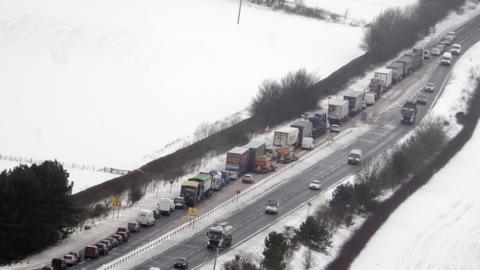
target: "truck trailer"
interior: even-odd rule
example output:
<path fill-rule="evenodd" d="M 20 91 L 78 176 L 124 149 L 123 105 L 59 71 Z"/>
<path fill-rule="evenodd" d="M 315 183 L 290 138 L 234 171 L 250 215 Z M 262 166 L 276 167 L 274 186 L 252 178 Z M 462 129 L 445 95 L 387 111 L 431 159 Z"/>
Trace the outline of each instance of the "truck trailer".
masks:
<path fill-rule="evenodd" d="M 249 149 L 249 166 L 248 171 L 253 171 L 256 165 L 256 159 L 261 156 L 265 154 L 265 150 L 266 146 L 265 142 L 254 140 L 244 146 Z"/>
<path fill-rule="evenodd" d="M 296 128 L 289 127 L 285 127 L 275 131 L 274 134 L 273 145 L 278 147 L 287 146 L 296 146 L 298 143 L 298 138 L 299 130 Z"/>
<path fill-rule="evenodd" d="M 392 87 L 393 71 L 390 69 L 386 68 L 382 68 L 382 69 L 377 70 L 374 75 L 374 79 L 375 79 L 381 82 L 382 86 L 383 84 L 384 91 L 388 90 Z"/>
<path fill-rule="evenodd" d="M 410 100 L 406 102 L 405 103 L 401 110 L 401 123 L 406 124 L 412 124 L 415 122 L 417 111 L 417 102 L 414 100 Z"/>
<path fill-rule="evenodd" d="M 304 118 L 306 120 L 310 121 L 312 124 L 312 136 L 313 138 L 317 138 L 325 134 L 328 128 L 328 117 L 327 113 L 323 112 L 319 112 L 321 113 L 310 114 L 306 114 Z"/>
<path fill-rule="evenodd" d="M 347 100 L 341 99 L 333 99 L 329 101 L 328 108 L 328 119 L 330 124 L 337 124 L 339 125 L 348 118 L 349 112 L 349 103 Z"/>
<path fill-rule="evenodd" d="M 298 137 L 298 145 L 302 145 L 303 138 L 306 137 L 312 137 L 313 128 L 313 124 L 309 121 L 303 120 L 299 121 L 298 121 L 292 124 L 291 127 L 296 128 L 299 130 Z"/>
<path fill-rule="evenodd" d="M 392 70 L 393 71 L 392 78 L 392 83 L 395 84 L 399 83 L 404 77 L 405 73 L 405 66 L 403 63 L 397 62 L 391 62 L 387 67 L 387 68 Z"/>
<path fill-rule="evenodd" d="M 353 116 L 357 114 L 362 110 L 364 99 L 364 93 L 360 91 L 349 91 L 344 94 L 344 100 L 347 100 L 349 104 L 349 115 Z"/>
<path fill-rule="evenodd" d="M 249 157 L 250 159 L 250 149 L 246 147 L 235 147 L 227 153 L 226 161 L 226 165 L 225 169 L 232 172 L 237 174 L 238 177 L 248 172 L 250 168 Z"/>

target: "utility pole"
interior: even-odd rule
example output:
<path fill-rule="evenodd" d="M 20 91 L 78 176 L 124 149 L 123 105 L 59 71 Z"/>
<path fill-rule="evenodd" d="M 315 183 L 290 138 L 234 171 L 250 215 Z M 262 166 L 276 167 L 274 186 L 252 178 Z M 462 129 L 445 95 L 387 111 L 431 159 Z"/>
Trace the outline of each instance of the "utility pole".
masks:
<path fill-rule="evenodd" d="M 217 269 L 216 268 L 216 264 L 219 251 L 220 248 L 223 244 L 223 239 L 221 239 L 218 244 L 216 248 L 216 253 L 214 263 L 213 270 Z"/>
<path fill-rule="evenodd" d="M 242 5 L 242 0 L 240 0 L 239 4 L 239 8 L 237 20 L 237 24 L 239 24 L 240 20 L 241 9 Z"/>

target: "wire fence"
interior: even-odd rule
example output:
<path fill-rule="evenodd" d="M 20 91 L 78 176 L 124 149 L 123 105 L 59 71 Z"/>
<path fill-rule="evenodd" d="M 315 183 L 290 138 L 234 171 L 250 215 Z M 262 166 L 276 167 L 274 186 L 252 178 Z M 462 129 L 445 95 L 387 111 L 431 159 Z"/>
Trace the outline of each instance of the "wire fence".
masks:
<path fill-rule="evenodd" d="M 127 170 L 119 169 L 107 167 L 87 165 L 85 164 L 72 163 L 62 162 L 58 162 L 66 169 L 77 169 L 96 172 L 102 172 L 109 173 L 117 175 L 126 175 L 131 171 Z M 0 160 L 4 160 L 6 161 L 30 164 L 35 164 L 39 165 L 47 160 L 42 160 L 11 155 L 0 154 Z"/>

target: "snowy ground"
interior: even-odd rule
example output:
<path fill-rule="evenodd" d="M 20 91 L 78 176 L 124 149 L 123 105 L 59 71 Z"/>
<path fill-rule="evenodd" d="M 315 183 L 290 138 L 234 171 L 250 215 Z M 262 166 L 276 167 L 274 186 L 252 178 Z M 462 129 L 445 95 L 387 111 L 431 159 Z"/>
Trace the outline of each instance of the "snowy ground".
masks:
<path fill-rule="evenodd" d="M 165 1 L 142 0 L 138 1 L 50 0 L 40 2 L 29 0 L 0 0 L 0 64 L 3 111 L 9 115 L 0 119 L 0 141 L 1 155 L 12 155 L 38 159 L 55 159 L 66 162 L 123 169 L 132 169 L 165 153 L 163 146 L 176 139 L 188 137 L 201 122 L 212 122 L 245 109 L 262 81 L 270 78 L 277 79 L 289 72 L 303 67 L 322 78 L 361 53 L 358 44 L 363 32 L 362 28 L 342 25 L 277 12 L 244 2 L 240 26 L 236 24 L 237 1 L 223 0 L 196 1 L 192 0 Z M 72 172 L 72 180 L 83 183 L 74 185 L 74 193 L 112 177 L 101 175 L 82 177 Z M 391 5 L 384 1 L 376 0 L 382 8 L 373 11 L 369 2 L 355 4 L 356 15 L 368 12 L 367 17 Z M 407 5 L 410 1 L 390 1 L 402 5 Z M 326 39 L 324 33 L 331 33 Z"/>
<path fill-rule="evenodd" d="M 479 269 L 480 233 L 480 203 L 478 196 L 480 189 L 479 177 L 480 173 L 475 157 L 480 147 L 480 127 L 477 127 L 472 138 L 457 155 L 424 186 L 413 195 L 395 211 L 369 242 L 358 258 L 354 262 L 350 269 Z M 455 66 L 450 82 L 433 112 L 434 115 L 441 115 L 453 122 L 455 112 L 463 111 L 465 106 L 462 101 L 474 87 L 469 79 L 471 69 L 478 77 L 480 73 L 480 43 L 476 43 L 462 58 Z"/>

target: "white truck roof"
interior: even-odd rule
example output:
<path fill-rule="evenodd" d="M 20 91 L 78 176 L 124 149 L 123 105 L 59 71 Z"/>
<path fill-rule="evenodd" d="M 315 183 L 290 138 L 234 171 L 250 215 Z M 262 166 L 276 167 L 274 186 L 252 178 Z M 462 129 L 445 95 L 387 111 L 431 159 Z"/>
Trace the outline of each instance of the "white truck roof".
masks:
<path fill-rule="evenodd" d="M 344 106 L 346 104 L 348 105 L 349 102 L 347 100 L 341 99 L 331 99 L 328 104 L 330 105 L 337 106 Z"/>

